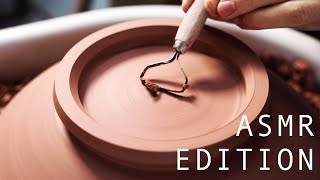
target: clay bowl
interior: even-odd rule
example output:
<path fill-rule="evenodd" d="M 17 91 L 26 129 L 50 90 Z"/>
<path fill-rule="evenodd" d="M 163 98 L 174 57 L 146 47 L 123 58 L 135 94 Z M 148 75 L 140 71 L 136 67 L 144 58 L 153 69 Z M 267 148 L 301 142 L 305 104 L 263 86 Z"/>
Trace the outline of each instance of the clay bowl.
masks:
<path fill-rule="evenodd" d="M 143 68 L 150 63 L 171 58 L 173 51 L 171 46 L 180 21 L 163 19 L 161 20 L 144 20 L 129 22 L 112 26 L 92 34 L 75 45 L 66 55 L 60 64 L 54 86 L 54 100 L 56 112 L 68 130 L 85 146 L 106 159 L 133 167 L 158 169 L 169 168 L 176 169 L 176 157 L 177 149 L 182 148 L 193 150 L 202 147 L 209 149 L 215 149 L 227 144 L 237 146 L 241 141 L 232 139 L 237 130 L 242 114 L 246 114 L 251 124 L 262 111 L 267 101 L 269 87 L 267 72 L 254 53 L 246 46 L 236 39 L 220 31 L 210 28 L 205 28 L 191 50 L 179 58 L 189 78 L 190 87 L 184 94 L 161 94 L 154 96 L 141 84 L 139 76 Z M 176 88 L 182 83 L 183 77 L 176 64 L 151 69 L 146 76 L 161 85 Z M 195 163 L 195 157 L 191 155 L 189 163 Z"/>

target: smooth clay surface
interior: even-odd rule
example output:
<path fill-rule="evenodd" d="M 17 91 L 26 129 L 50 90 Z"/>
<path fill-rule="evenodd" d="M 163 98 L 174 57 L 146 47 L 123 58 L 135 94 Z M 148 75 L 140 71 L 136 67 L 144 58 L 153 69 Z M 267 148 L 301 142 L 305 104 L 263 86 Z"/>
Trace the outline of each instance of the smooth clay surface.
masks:
<path fill-rule="evenodd" d="M 262 64 L 250 49 L 236 39 L 220 31 L 210 28 L 204 28 L 191 50 L 180 56 L 180 60 L 189 80 L 190 87 L 182 94 L 176 94 L 160 93 L 155 97 L 141 84 L 139 77 L 141 72 L 148 64 L 172 58 L 173 54 L 172 45 L 179 21 L 162 19 L 160 20 L 145 20 L 122 23 L 96 32 L 81 41 L 70 50 L 60 64 L 55 83 L 55 106 L 59 116 L 69 131 L 85 145 L 105 158 L 113 160 L 121 164 L 128 164 L 132 167 L 152 168 L 159 169 L 176 167 L 176 149 L 181 148 L 194 149 L 202 147 L 218 148 L 217 144 L 231 137 L 236 133 L 242 114 L 247 114 L 250 124 L 261 113 L 267 100 L 269 88 L 267 73 Z M 184 79 L 178 65 L 176 61 L 172 64 L 150 69 L 145 77 L 161 86 L 172 89 L 181 87 Z M 238 140 L 231 145 L 236 146 L 242 143 Z M 193 157 L 189 162 L 195 162 Z"/>
<path fill-rule="evenodd" d="M 160 46 L 153 47 L 138 48 L 109 57 L 101 58 L 100 63 L 96 63 L 93 68 L 84 74 L 86 78 L 84 82 L 81 82 L 80 93 L 83 105 L 93 119 L 94 119 L 107 131 L 110 129 L 117 129 L 119 133 L 134 137 L 156 141 L 170 141 L 176 139 L 186 139 L 203 135 L 223 127 L 237 118 L 241 109 L 241 102 L 245 101 L 245 88 L 240 76 L 242 75 L 232 70 L 231 66 L 221 60 L 196 52 L 192 51 L 182 55 L 180 59 L 189 79 L 190 87 L 184 94 L 172 94 L 160 93 L 154 97 L 141 83 L 139 76 L 143 68 L 148 64 L 156 61 L 168 59 L 172 56 L 173 52 L 170 47 Z M 184 78 L 176 62 L 169 65 L 158 67 L 148 71 L 146 77 L 164 87 L 179 88 L 184 80 Z M 156 149 L 158 151 L 176 150 L 164 146 Z M 146 150 L 149 144 L 146 144 Z"/>

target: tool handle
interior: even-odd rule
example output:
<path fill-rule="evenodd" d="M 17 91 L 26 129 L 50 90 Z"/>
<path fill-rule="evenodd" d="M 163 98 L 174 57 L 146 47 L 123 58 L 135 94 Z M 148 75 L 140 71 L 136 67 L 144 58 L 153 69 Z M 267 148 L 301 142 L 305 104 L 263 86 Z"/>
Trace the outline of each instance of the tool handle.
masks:
<path fill-rule="evenodd" d="M 204 8 L 204 0 L 195 0 L 191 7 L 189 9 L 182 21 L 182 22 L 177 32 L 175 39 L 176 41 L 180 41 L 185 43 L 185 47 L 181 49 L 183 51 L 180 53 L 184 53 L 188 48 L 192 46 L 192 45 L 199 35 L 203 27 L 208 16 L 207 13 Z"/>

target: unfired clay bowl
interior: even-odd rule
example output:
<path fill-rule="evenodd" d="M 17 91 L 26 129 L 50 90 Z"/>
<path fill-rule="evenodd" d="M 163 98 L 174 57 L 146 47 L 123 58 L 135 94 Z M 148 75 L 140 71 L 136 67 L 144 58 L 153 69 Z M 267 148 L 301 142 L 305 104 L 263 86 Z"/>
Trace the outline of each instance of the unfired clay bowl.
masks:
<path fill-rule="evenodd" d="M 203 31 L 193 49 L 180 57 L 190 82 L 190 87 L 183 95 L 163 94 L 153 97 L 140 82 L 139 76 L 143 68 L 149 63 L 170 58 L 174 52 L 171 47 L 179 21 L 171 20 L 143 20 L 124 23 L 96 32 L 75 45 L 64 58 L 61 63 L 55 83 L 55 102 L 57 111 L 61 119 L 70 132 L 86 145 L 103 156 L 124 164 L 131 164 L 135 167 L 176 167 L 176 150 L 180 148 L 193 149 L 204 147 L 210 148 L 220 142 L 234 135 L 237 130 L 242 114 L 246 114 L 251 122 L 259 115 L 264 106 L 268 96 L 268 79 L 266 71 L 253 52 L 237 40 L 220 31 L 209 28 Z M 172 86 L 178 88 L 183 79 L 177 64 L 151 69 L 146 76 L 164 86 Z"/>
<path fill-rule="evenodd" d="M 1 114 L 0 127 L 0 179 L 117 179 L 166 178 L 181 177 L 176 170 L 176 149 L 181 148 L 195 149 L 204 148 L 213 151 L 220 147 L 229 148 L 240 146 L 244 141 L 234 136 L 239 125 L 241 114 L 247 115 L 252 126 L 260 113 L 270 112 L 275 119 L 277 114 L 291 113 L 295 116 L 301 113 L 314 114 L 308 105 L 288 88 L 285 83 L 266 71 L 254 53 L 238 40 L 220 31 L 206 27 L 190 51 L 180 57 L 181 61 L 190 81 L 190 88 L 182 95 L 162 94 L 153 97 L 141 83 L 139 77 L 142 70 L 147 64 L 171 57 L 173 52 L 171 46 L 180 21 L 165 19 L 135 21 L 116 25 L 99 31 L 82 40 L 70 50 L 59 65 L 53 66 L 30 83 L 21 93 L 17 95 Z M 175 87 L 181 83 L 182 75 L 175 63 L 148 72 L 147 77 L 164 85 Z M 247 141 L 245 146 L 256 148 L 263 146 L 278 148 L 279 145 L 296 146 L 302 143 L 309 146 L 314 143 L 315 139 L 296 140 L 294 145 L 285 137 L 275 142 L 272 137 Z M 226 178 L 231 176 L 216 170 L 210 170 L 201 175 L 208 178 Z M 242 160 L 234 155 L 229 167 L 234 169 L 231 174 L 238 175 Z M 259 177 L 259 171 L 250 171 L 249 177 Z M 248 167 L 257 166 L 255 159 L 248 162 Z M 189 164 L 193 164 L 195 160 L 191 150 Z M 148 171 L 170 169 L 174 172 L 164 172 Z M 197 174 L 189 174 L 185 179 L 197 177 Z M 274 125 L 275 121 L 271 119 L 269 124 Z M 276 172 L 271 174 L 276 177 L 280 174 Z"/>

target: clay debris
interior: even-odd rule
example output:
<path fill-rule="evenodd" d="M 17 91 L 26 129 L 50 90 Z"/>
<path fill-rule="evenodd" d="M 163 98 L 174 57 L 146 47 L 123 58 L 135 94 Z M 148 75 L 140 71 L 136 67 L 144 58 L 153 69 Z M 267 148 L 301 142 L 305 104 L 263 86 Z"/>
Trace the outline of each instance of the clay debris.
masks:
<path fill-rule="evenodd" d="M 274 55 L 270 51 L 266 50 L 260 56 L 262 61 L 266 67 L 273 71 L 277 74 L 289 84 L 297 93 L 302 94 L 311 105 L 320 113 L 320 86 L 318 82 L 317 84 L 316 78 L 315 69 L 313 69 L 311 64 L 307 60 L 303 59 L 296 59 L 292 61 L 287 60 L 282 57 Z"/>
<path fill-rule="evenodd" d="M 3 109 L 12 99 L 18 92 L 22 90 L 25 85 L 29 82 L 29 78 L 26 79 L 22 81 L 17 82 L 10 84 L 6 84 L 0 83 L 0 114 Z"/>

